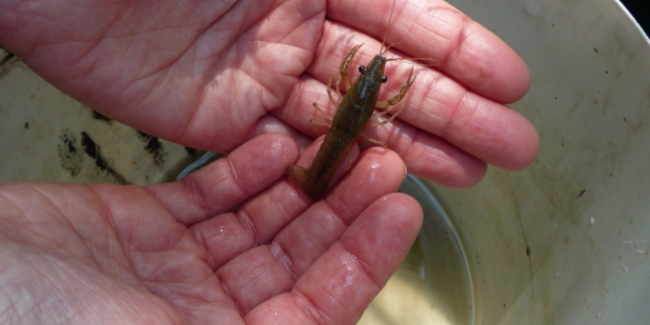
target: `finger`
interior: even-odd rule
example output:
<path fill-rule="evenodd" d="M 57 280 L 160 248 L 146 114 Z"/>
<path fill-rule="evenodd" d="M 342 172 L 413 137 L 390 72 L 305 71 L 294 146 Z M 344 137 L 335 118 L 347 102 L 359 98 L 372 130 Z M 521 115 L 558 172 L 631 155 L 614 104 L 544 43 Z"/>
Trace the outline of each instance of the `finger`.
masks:
<path fill-rule="evenodd" d="M 366 209 L 362 213 L 342 236 L 297 282 L 294 288 L 290 293 L 279 296 L 255 309 L 246 316 L 245 320 L 252 324 L 303 324 L 307 323 L 324 324 L 353 324 L 359 319 L 370 302 L 385 284 L 400 264 L 417 235 L 422 221 L 422 211 L 418 203 L 411 197 L 401 194 L 390 194 L 376 201 Z M 277 306 L 282 306 L 283 312 L 279 315 Z M 288 315 L 298 321 L 290 322 Z"/>
<path fill-rule="evenodd" d="M 349 224 L 353 222 L 357 216 L 379 197 L 397 189 L 403 180 L 405 175 L 402 161 L 394 152 L 377 148 L 363 154 L 359 162 L 353 169 L 332 191 L 324 201 L 319 201 L 280 231 L 269 245 L 258 246 L 242 253 L 219 269 L 217 272 L 228 291 L 244 314 L 262 302 L 272 297 L 291 289 L 295 280 L 303 274 L 323 252 L 339 239 Z M 256 228 L 260 233 L 269 232 L 285 222 L 279 221 L 283 217 L 278 218 L 267 202 L 267 215 L 261 210 L 252 215 L 251 220 L 255 220 Z M 213 246 L 219 253 L 223 253 L 223 245 Z M 369 185 L 362 191 L 358 190 L 360 183 Z"/>
<path fill-rule="evenodd" d="M 381 148 L 373 148 L 364 152 L 357 163 L 348 175 L 333 189 L 325 200 L 317 203 L 304 212 L 276 236 L 272 243 L 286 258 L 287 266 L 292 274 L 300 276 L 337 240 L 345 230 L 359 215 L 363 211 L 378 198 L 389 193 L 396 191 L 403 181 L 406 175 L 403 161 L 395 152 Z"/>
<path fill-rule="evenodd" d="M 263 245 L 251 249 L 245 252 L 217 270 L 217 274 L 225 290 L 233 300 L 237 306 L 242 316 L 247 314 L 248 312 L 261 303 L 277 295 L 291 290 L 295 281 L 291 274 L 287 272 L 277 260 L 267 245 Z"/>
<path fill-rule="evenodd" d="M 395 0 L 386 0 L 382 1 L 366 0 L 352 2 L 339 0 L 329 1 L 327 11 L 328 17 L 381 40 L 387 29 L 389 33 L 386 43 L 391 44 L 399 41 L 397 48 L 413 57 L 429 57 L 440 63 L 435 67 L 475 92 L 501 103 L 509 103 L 517 100 L 525 94 L 530 84 L 530 75 L 524 62 L 511 48 L 495 35 L 444 1 L 428 1 L 422 0 L 400 1 L 395 6 L 390 27 L 388 21 Z"/>
<path fill-rule="evenodd" d="M 286 166 L 298 158 L 298 149 L 294 142 L 287 136 L 273 133 L 260 136 L 249 141 L 226 156 L 176 182 L 152 186 L 147 188 L 175 217 L 180 222 L 187 225 L 192 224 L 226 211 L 269 186 L 283 176 Z"/>
<path fill-rule="evenodd" d="M 321 119 L 325 117 L 333 117 L 337 107 L 332 106 L 328 99 L 326 93 L 327 89 L 326 84 L 312 77 L 303 75 L 299 79 L 297 84 L 287 101 L 287 104 L 272 111 L 271 113 L 300 132 L 312 138 L 316 138 L 326 133 L 329 128 L 321 127 L 315 127 L 311 121 L 315 119 Z M 313 103 L 317 103 L 319 107 L 323 109 L 326 116 L 313 106 Z"/>
<path fill-rule="evenodd" d="M 256 246 L 268 243 L 285 227 L 311 205 L 311 200 L 305 197 L 294 185 L 285 180 L 277 182 L 258 195 L 241 204 L 236 212 L 223 214 L 192 226 L 193 235 L 203 244 L 208 255 L 208 264 L 215 270 L 244 252 Z M 298 163 L 305 166 L 314 157 L 322 142 L 322 138 L 312 144 L 301 157 Z M 336 173 L 332 181 L 333 185 L 341 176 L 347 167 L 343 164 Z M 358 149 L 349 155 L 350 162 L 358 155 Z"/>
<path fill-rule="evenodd" d="M 279 133 L 287 135 L 293 139 L 301 150 L 303 150 L 313 143 L 313 139 L 298 131 L 294 128 L 288 125 L 283 121 L 272 115 L 266 114 L 257 121 L 247 138 L 249 140 L 263 134 L 270 133 Z"/>
<path fill-rule="evenodd" d="M 409 173 L 433 181 L 438 184 L 456 188 L 466 188 L 476 185 L 484 176 L 487 170 L 487 165 L 483 160 L 460 149 L 445 139 L 423 131 L 396 118 L 391 123 L 377 127 L 367 127 L 364 133 L 371 138 L 382 139 L 389 147 L 397 152 L 404 160 Z M 375 145 L 369 141 L 360 139 L 360 146 L 364 148 Z"/>

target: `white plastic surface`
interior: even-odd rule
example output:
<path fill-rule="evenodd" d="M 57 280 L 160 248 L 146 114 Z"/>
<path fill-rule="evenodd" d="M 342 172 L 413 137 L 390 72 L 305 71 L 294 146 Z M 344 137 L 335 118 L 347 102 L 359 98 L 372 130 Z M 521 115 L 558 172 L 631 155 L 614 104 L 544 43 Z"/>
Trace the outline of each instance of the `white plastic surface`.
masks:
<path fill-rule="evenodd" d="M 453 190 L 437 187 L 433 190 L 457 228 L 468 255 L 475 287 L 477 324 L 538 324 L 542 325 L 647 324 L 650 317 L 650 116 L 650 47 L 647 38 L 618 2 L 607 0 L 488 0 L 454 0 L 450 2 L 504 39 L 524 58 L 532 72 L 532 86 L 525 99 L 511 106 L 529 118 L 538 129 L 541 139 L 541 150 L 538 158 L 530 168 L 516 173 L 490 169 L 485 180 L 470 190 Z"/>
<path fill-rule="evenodd" d="M 100 182 L 127 183 L 145 185 L 173 179 L 182 167 L 201 155 L 197 151 L 141 133 L 120 123 L 101 116 L 88 107 L 65 95 L 34 73 L 15 57 L 6 58 L 7 53 L 0 48 L 0 103 L 0 155 L 2 159 L 0 166 L 0 182 L 20 181 L 71 182 L 79 183 Z"/>

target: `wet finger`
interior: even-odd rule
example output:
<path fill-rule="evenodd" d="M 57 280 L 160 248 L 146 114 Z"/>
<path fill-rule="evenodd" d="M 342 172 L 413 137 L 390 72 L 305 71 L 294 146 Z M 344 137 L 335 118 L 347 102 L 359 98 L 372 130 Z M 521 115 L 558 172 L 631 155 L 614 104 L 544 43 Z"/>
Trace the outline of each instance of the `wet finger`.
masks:
<path fill-rule="evenodd" d="M 300 276 L 339 238 L 345 230 L 370 204 L 383 195 L 396 191 L 404 180 L 405 174 L 404 164 L 398 155 L 391 151 L 381 148 L 374 148 L 363 153 L 354 167 L 331 191 L 328 196 L 305 211 L 278 234 L 271 245 L 278 255 L 285 256 L 286 266 L 293 275 Z"/>
<path fill-rule="evenodd" d="M 219 268 L 241 254 L 256 246 L 269 243 L 278 233 L 311 205 L 311 200 L 302 194 L 298 188 L 287 180 L 283 179 L 266 189 L 258 195 L 242 203 L 236 211 L 222 214 L 193 226 L 192 230 L 196 237 L 202 244 L 208 254 L 208 264 L 215 270 Z M 297 163 L 305 165 L 313 158 L 321 143 L 322 139 L 315 142 L 306 150 Z M 345 172 L 346 166 L 340 166 L 338 172 L 334 175 L 333 184 Z M 358 150 L 353 152 L 349 157 L 351 162 L 358 154 Z"/>
<path fill-rule="evenodd" d="M 308 147 L 313 141 L 313 139 L 298 131 L 297 130 L 278 118 L 270 114 L 266 114 L 258 120 L 251 130 L 247 138 L 249 140 L 263 134 L 270 133 L 279 133 L 284 134 L 292 138 L 297 144 L 301 151 Z"/>
<path fill-rule="evenodd" d="M 221 267 L 217 271 L 226 288 L 244 314 L 265 300 L 291 289 L 294 281 L 302 275 L 323 252 L 339 239 L 349 224 L 354 222 L 357 216 L 379 197 L 398 188 L 404 177 L 403 163 L 396 154 L 378 147 L 361 156 L 361 160 L 353 169 L 332 191 L 326 199 L 318 202 L 294 220 L 289 220 L 293 213 L 283 215 L 274 207 L 270 197 L 261 199 L 266 193 L 256 202 L 247 203 L 239 210 L 245 210 L 250 225 L 258 242 L 251 242 Z M 211 259 L 216 260 L 231 248 L 231 243 L 216 244 L 212 242 L 207 248 L 208 254 L 216 255 Z M 369 184 L 365 190 L 359 191 L 359 184 Z M 224 233 L 231 232 L 230 228 L 223 224 Z M 255 246 L 270 240 L 273 241 L 267 245 Z"/>
<path fill-rule="evenodd" d="M 439 63 L 436 68 L 473 91 L 485 97 L 501 103 L 509 103 L 520 99 L 526 92 L 530 83 L 530 75 L 525 63 L 509 46 L 494 34 L 471 19 L 445 1 L 429 1 L 421 0 L 399 1 L 395 6 L 390 25 L 388 21 L 395 0 L 365 0 L 352 2 L 340 0 L 328 1 L 327 13 L 328 18 L 349 26 L 381 41 L 388 29 L 388 44 L 399 42 L 396 47 L 409 56 L 431 58 Z"/>
<path fill-rule="evenodd" d="M 299 324 L 287 322 L 285 317 L 288 313 L 301 324 L 309 323 L 324 324 L 353 324 L 359 319 L 370 302 L 377 294 L 400 264 L 417 235 L 422 221 L 422 210 L 414 199 L 402 194 L 391 194 L 381 198 L 364 210 L 343 235 L 340 240 L 327 250 L 297 282 L 293 290 L 289 293 L 280 295 L 250 312 L 244 320 L 253 323 L 264 319 L 264 324 L 275 324 L 282 320 L 282 324 Z M 278 305 L 284 306 L 287 312 L 280 315 L 273 312 Z"/>
<path fill-rule="evenodd" d="M 297 159 L 299 152 L 295 142 L 285 135 L 274 133 L 270 133 L 254 138 L 232 152 L 226 157 L 218 160 L 178 181 L 169 183 L 152 186 L 147 188 L 160 202 L 166 206 L 179 222 L 187 225 L 191 225 L 229 210 L 238 204 L 266 188 L 283 176 L 286 166 Z"/>

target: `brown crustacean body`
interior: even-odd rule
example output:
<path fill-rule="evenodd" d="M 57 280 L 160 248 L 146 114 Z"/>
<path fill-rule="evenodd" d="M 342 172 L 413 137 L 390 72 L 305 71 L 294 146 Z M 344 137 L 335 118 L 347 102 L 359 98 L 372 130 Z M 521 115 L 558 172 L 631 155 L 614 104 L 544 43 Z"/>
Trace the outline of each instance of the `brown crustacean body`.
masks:
<path fill-rule="evenodd" d="M 329 130 L 310 168 L 293 165 L 288 166 L 286 170 L 287 177 L 302 189 L 306 195 L 313 200 L 318 200 L 324 197 L 334 173 L 368 123 L 376 107 L 383 107 L 387 112 L 404 97 L 414 81 L 412 68 L 407 80 L 397 95 L 391 99 L 378 103 L 378 96 L 381 85 L 388 79 L 383 75 L 386 62 L 400 59 L 388 59 L 385 55 L 390 46 L 379 52 L 366 67 L 362 66 L 359 67 L 360 76 L 351 86 L 347 78 L 347 68 L 349 63 L 362 44 L 353 48 L 341 65 L 339 81 L 343 80 L 347 92 L 341 99 Z M 390 118 L 395 118 L 396 114 Z"/>

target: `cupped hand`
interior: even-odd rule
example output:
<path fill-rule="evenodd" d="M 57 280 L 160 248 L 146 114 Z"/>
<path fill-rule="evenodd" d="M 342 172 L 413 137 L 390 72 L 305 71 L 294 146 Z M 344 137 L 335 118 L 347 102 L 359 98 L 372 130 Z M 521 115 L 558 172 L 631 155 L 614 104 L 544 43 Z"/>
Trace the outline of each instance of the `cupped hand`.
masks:
<path fill-rule="evenodd" d="M 309 119 L 324 117 L 311 104 L 317 101 L 332 115 L 325 90 L 327 82 L 352 47 L 360 43 L 365 43 L 350 67 L 351 71 L 377 53 L 385 31 L 389 31 L 386 43 L 397 43 L 390 55 L 432 59 L 416 69 L 417 79 L 402 103 L 404 109 L 397 119 L 387 125 L 369 125 L 365 134 L 385 143 L 402 157 L 411 173 L 448 186 L 467 187 L 476 184 L 484 175 L 487 163 L 510 170 L 522 169 L 534 159 L 538 148 L 538 137 L 532 125 L 522 115 L 504 105 L 522 97 L 528 89 L 530 78 L 526 66 L 513 50 L 491 33 L 443 1 L 398 1 L 388 27 L 393 1 L 298 0 L 150 1 L 35 1 L 5 0 L 0 3 L 0 43 L 59 88 L 104 114 L 151 134 L 192 147 L 227 153 L 255 136 L 268 131 L 286 132 L 296 139 L 314 138 L 325 132 L 325 128 L 314 128 Z M 402 85 L 412 64 L 397 61 L 388 63 L 384 98 Z M 364 149 L 371 144 L 361 142 Z"/>
<path fill-rule="evenodd" d="M 367 150 L 326 199 L 313 204 L 304 200 L 283 177 L 285 165 L 297 159 L 300 150 L 289 137 L 279 134 L 266 134 L 253 139 L 216 162 L 180 181 L 143 188 L 137 186 L 50 184 L 9 184 L 0 186 L 0 282 L 0 324 L 226 324 L 354 324 L 400 263 L 418 233 L 422 216 L 419 205 L 409 196 L 393 193 L 405 177 L 404 163 L 394 152 L 381 148 Z M 310 146 L 306 152 L 314 152 L 317 146 Z M 358 184 L 368 184 L 362 192 Z"/>

